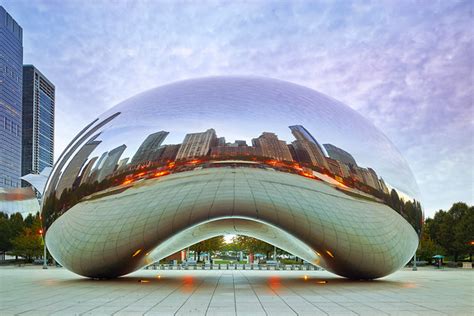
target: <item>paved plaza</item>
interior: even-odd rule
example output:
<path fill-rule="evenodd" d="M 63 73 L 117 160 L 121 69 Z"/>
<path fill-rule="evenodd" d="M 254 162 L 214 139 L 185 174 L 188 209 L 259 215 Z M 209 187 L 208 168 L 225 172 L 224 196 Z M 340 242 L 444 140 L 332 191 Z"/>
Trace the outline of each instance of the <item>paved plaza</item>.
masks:
<path fill-rule="evenodd" d="M 179 315 L 388 315 L 472 315 L 474 311 L 474 272 L 470 270 L 422 268 L 415 272 L 405 269 L 375 281 L 356 281 L 344 279 L 324 271 L 260 271 L 236 270 L 141 270 L 122 278 L 111 280 L 93 280 L 78 276 L 62 268 L 43 270 L 39 267 L 11 267 L 0 267 L 0 315 Z"/>

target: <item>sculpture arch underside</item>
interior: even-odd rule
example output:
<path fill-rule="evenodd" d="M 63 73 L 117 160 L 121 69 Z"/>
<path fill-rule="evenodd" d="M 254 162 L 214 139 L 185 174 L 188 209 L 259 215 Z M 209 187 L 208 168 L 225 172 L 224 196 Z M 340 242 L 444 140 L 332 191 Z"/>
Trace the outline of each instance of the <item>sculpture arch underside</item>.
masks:
<path fill-rule="evenodd" d="M 386 205 L 351 197 L 322 182 L 296 175 L 269 170 L 253 168 L 210 168 L 179 173 L 160 178 L 147 180 L 126 188 L 99 192 L 84 199 L 58 218 L 49 228 L 46 234 L 46 243 L 53 257 L 65 267 L 78 274 L 90 277 L 110 278 L 127 274 L 202 240 L 222 234 L 237 234 L 251 236 L 265 241 L 336 274 L 350 278 L 371 279 L 385 276 L 404 266 L 414 254 L 418 244 L 418 237 L 411 225 L 401 216 Z"/>

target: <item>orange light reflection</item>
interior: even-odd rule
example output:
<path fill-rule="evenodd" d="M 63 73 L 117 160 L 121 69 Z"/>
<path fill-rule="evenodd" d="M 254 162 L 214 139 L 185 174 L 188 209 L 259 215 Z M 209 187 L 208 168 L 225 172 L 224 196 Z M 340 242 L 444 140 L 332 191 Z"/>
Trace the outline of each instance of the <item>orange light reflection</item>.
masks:
<path fill-rule="evenodd" d="M 268 280 L 269 287 L 273 290 L 278 289 L 281 287 L 281 282 L 280 277 L 276 276 L 270 276 Z"/>

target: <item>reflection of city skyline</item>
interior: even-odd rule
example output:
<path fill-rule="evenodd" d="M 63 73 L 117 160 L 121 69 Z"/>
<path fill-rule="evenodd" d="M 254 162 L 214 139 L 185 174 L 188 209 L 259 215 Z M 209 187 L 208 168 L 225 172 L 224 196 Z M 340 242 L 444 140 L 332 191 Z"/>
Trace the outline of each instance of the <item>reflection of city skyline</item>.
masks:
<path fill-rule="evenodd" d="M 137 181 L 160 177 L 170 174 L 204 168 L 219 167 L 243 167 L 268 169 L 296 174 L 322 181 L 351 196 L 386 204 L 409 219 L 413 226 L 417 227 L 419 220 L 417 214 L 421 214 L 421 208 L 417 201 L 405 197 L 389 185 L 370 167 L 361 167 L 349 152 L 332 144 L 320 144 L 314 136 L 302 125 L 292 125 L 288 127 L 295 139 L 290 142 L 280 139 L 277 134 L 265 130 L 257 137 L 252 138 L 250 145 L 244 140 L 226 141 L 225 137 L 219 137 L 214 128 L 210 128 L 205 131 L 185 134 L 183 141 L 177 144 L 163 144 L 170 133 L 163 130 L 150 133 L 141 143 L 131 157 L 122 157 L 128 147 L 124 144 L 99 154 L 92 154 L 101 143 L 98 134 L 83 144 L 71 159 L 66 169 L 56 176 L 56 199 L 68 201 L 78 201 L 92 193 L 130 185 Z"/>
<path fill-rule="evenodd" d="M 332 176 L 335 180 L 350 186 L 354 186 L 354 182 L 362 184 L 387 194 L 389 190 L 383 179 L 378 176 L 375 170 L 369 167 L 365 168 L 358 166 L 353 156 L 347 151 L 332 144 L 325 144 L 321 146 L 313 135 L 302 125 L 288 126 L 295 139 L 290 143 L 280 139 L 275 133 L 267 131 L 262 132 L 260 136 L 253 138 L 250 145 L 246 140 L 237 140 L 227 143 L 225 137 L 219 137 L 214 129 L 209 129 L 203 132 L 189 133 L 185 135 L 183 141 L 178 144 L 162 144 L 170 133 L 162 130 L 149 134 L 142 142 L 132 157 L 121 157 L 127 146 L 123 145 L 101 155 L 91 158 L 87 163 L 81 159 L 80 168 L 76 175 L 79 179 L 76 184 L 99 182 L 110 176 L 141 166 L 154 165 L 168 163 L 172 161 L 184 161 L 192 159 L 212 159 L 216 160 L 238 158 L 242 160 L 252 159 L 257 161 L 270 159 L 278 162 L 297 163 L 305 168 L 309 168 L 313 171 Z M 72 188 L 74 183 L 68 180 L 60 188 Z M 73 163 L 77 167 L 78 163 Z M 70 174 L 67 178 L 71 178 Z"/>

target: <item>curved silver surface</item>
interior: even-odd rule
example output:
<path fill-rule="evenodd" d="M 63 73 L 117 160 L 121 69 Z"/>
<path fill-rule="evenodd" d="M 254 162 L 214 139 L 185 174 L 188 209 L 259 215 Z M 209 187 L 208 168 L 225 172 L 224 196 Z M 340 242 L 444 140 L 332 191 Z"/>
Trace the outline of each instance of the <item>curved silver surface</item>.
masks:
<path fill-rule="evenodd" d="M 353 278 L 374 278 L 386 275 L 403 266 L 414 255 L 423 218 L 416 183 L 405 161 L 383 134 L 350 108 L 313 90 L 278 80 L 250 77 L 215 77 L 179 82 L 154 89 L 127 100 L 113 108 L 83 129 L 62 154 L 47 183 L 42 213 L 47 245 L 55 259 L 73 272 L 92 277 L 113 277 L 125 274 L 206 238 L 226 233 L 244 234 L 264 240 L 340 275 Z"/>

